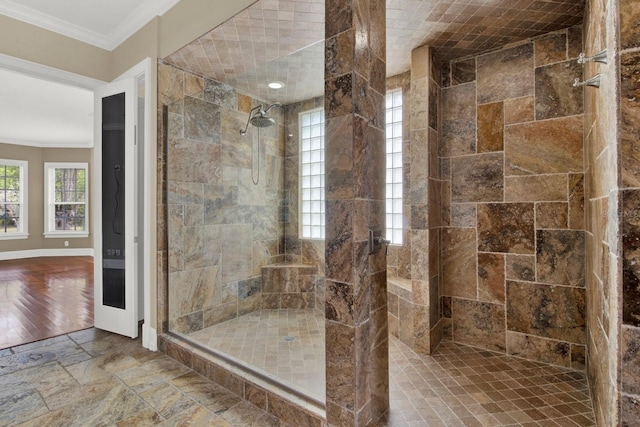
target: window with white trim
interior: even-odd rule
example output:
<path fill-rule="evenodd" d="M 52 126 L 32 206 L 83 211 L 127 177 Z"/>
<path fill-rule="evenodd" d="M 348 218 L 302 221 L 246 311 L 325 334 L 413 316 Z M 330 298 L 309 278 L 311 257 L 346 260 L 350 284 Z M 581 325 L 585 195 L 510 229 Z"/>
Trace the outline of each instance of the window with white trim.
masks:
<path fill-rule="evenodd" d="M 325 233 L 324 166 L 324 109 L 317 109 L 299 113 L 300 133 L 300 232 L 301 238 L 310 239 L 325 239 Z"/>
<path fill-rule="evenodd" d="M 402 131 L 402 89 L 391 91 L 386 94 L 386 128 L 386 237 L 395 245 L 402 245 L 403 241 L 403 182 L 402 149 L 403 140 Z"/>
<path fill-rule="evenodd" d="M 4 159 L 0 159 L 0 240 L 28 238 L 27 203 L 27 187 L 28 165 L 27 161 Z"/>
<path fill-rule="evenodd" d="M 45 167 L 45 237 L 88 237 L 88 163 L 54 163 L 46 162 Z"/>

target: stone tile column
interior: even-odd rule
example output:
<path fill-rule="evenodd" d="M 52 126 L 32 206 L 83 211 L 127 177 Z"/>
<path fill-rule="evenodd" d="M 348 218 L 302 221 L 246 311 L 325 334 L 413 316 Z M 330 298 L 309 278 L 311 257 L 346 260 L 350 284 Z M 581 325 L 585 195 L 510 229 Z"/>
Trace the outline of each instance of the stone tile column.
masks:
<path fill-rule="evenodd" d="M 385 62 L 385 0 L 326 0 L 325 85 L 325 153 L 326 242 L 325 251 L 326 283 L 326 334 L 327 420 L 330 426 L 364 426 L 380 417 L 388 409 L 388 338 L 386 296 L 386 260 L 383 246 L 370 256 L 367 243 L 368 230 L 385 230 L 385 151 L 384 128 Z"/>

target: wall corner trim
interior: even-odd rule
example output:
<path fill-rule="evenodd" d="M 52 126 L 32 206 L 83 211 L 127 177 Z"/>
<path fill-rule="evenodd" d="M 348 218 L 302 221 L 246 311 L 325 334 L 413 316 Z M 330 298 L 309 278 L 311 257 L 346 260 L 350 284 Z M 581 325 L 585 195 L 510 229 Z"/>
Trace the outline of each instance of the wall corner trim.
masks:
<path fill-rule="evenodd" d="M 142 335 L 143 347 L 149 350 L 154 352 L 158 350 L 157 343 L 157 330 L 146 323 L 142 325 Z"/>

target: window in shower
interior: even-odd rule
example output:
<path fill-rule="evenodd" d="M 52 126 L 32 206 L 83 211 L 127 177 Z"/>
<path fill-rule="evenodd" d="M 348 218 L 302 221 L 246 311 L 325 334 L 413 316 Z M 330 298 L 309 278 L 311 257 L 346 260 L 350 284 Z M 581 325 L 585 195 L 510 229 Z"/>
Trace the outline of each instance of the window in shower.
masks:
<path fill-rule="evenodd" d="M 324 109 L 317 109 L 300 113 L 299 118 L 301 139 L 300 144 L 300 232 L 301 238 L 314 239 L 325 239 L 324 169 Z"/>
<path fill-rule="evenodd" d="M 0 159 L 0 239 L 19 239 L 28 237 L 27 226 L 27 161 Z"/>
<path fill-rule="evenodd" d="M 402 245 L 403 241 L 403 183 L 402 150 L 403 139 L 402 132 L 402 89 L 389 91 L 386 96 L 386 216 L 386 236 L 391 242 L 391 244 Z"/>

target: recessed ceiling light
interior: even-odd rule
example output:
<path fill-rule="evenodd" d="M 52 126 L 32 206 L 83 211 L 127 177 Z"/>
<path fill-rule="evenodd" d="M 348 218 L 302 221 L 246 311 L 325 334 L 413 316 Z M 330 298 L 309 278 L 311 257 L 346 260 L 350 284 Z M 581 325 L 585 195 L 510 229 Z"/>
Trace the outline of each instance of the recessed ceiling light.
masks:
<path fill-rule="evenodd" d="M 272 89 L 280 89 L 286 86 L 285 85 L 283 82 L 277 81 L 272 81 L 268 82 L 268 87 Z"/>

